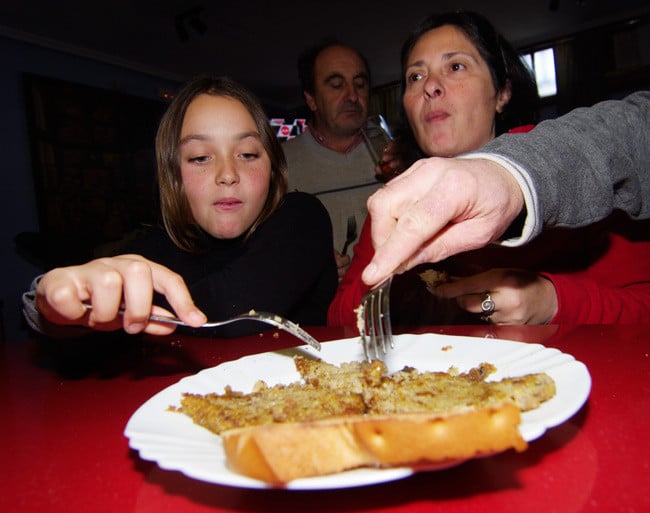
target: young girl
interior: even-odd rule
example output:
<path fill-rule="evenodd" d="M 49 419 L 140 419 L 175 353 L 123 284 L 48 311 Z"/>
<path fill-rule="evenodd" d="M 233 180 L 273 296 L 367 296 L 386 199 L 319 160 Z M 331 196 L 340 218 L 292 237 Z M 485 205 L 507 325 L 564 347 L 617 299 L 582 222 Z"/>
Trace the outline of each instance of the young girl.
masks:
<path fill-rule="evenodd" d="M 54 269 L 36 280 L 30 292 L 24 295 L 25 314 L 31 326 L 47 333 L 52 331 L 52 324 L 76 324 L 102 330 L 124 329 L 130 333 L 145 332 L 163 335 L 172 331 L 174 327 L 147 321 L 150 313 L 175 314 L 192 326 L 200 326 L 206 319 L 217 320 L 254 310 L 274 312 L 303 325 L 325 325 L 327 308 L 337 288 L 337 273 L 332 251 L 331 225 L 327 212 L 317 199 L 304 193 L 287 193 L 286 162 L 279 142 L 272 132 L 261 104 L 249 91 L 227 78 L 200 77 L 186 85 L 173 101 L 161 121 L 156 138 L 159 189 L 163 226 L 154 227 L 129 245 L 129 254 L 94 260 L 83 265 Z M 263 324 L 243 322 L 220 328 L 214 333 L 221 336 L 235 336 L 268 329 Z M 88 312 L 83 303 L 92 304 L 92 310 Z"/>

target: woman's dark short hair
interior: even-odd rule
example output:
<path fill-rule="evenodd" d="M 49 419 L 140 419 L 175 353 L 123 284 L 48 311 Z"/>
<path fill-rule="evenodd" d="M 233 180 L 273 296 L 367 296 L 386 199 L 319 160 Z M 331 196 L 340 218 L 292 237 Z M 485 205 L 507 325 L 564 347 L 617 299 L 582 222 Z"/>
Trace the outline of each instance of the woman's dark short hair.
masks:
<path fill-rule="evenodd" d="M 261 103 L 255 95 L 243 86 L 227 77 L 200 76 L 187 83 L 175 97 L 162 118 L 156 136 L 156 149 L 157 171 L 162 219 L 166 230 L 172 240 L 180 249 L 194 253 L 199 252 L 206 235 L 194 220 L 182 181 L 179 150 L 181 129 L 186 112 L 192 101 L 201 94 L 227 97 L 239 101 L 248 111 L 255 122 L 263 145 L 269 157 L 271 165 L 270 187 L 267 199 L 261 213 L 245 235 L 248 236 L 277 209 L 287 191 L 287 165 L 283 150 L 268 121 L 267 116 Z"/>
<path fill-rule="evenodd" d="M 405 72 L 408 59 L 414 47 L 422 36 L 433 29 L 448 25 L 454 26 L 462 30 L 474 45 L 489 67 L 495 90 L 500 91 L 510 82 L 511 98 L 501 114 L 497 114 L 495 132 L 499 135 L 517 126 L 536 123 L 538 118 L 539 97 L 535 80 L 531 71 L 522 61 L 512 46 L 495 28 L 488 19 L 477 13 L 469 11 L 454 11 L 431 15 L 421 22 L 410 34 L 402 46 L 401 56 L 402 76 L 402 90 L 405 90 Z"/>

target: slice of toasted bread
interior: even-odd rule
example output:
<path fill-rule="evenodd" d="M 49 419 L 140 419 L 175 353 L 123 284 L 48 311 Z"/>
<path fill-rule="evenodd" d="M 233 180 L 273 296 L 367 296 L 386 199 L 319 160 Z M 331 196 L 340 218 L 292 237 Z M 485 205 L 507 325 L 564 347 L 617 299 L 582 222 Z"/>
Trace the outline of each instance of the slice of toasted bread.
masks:
<path fill-rule="evenodd" d="M 518 408 L 509 402 L 498 407 L 471 409 L 445 415 L 418 413 L 387 415 L 358 415 L 295 423 L 269 424 L 229 430 L 222 433 L 224 448 L 229 466 L 236 472 L 271 483 L 280 484 L 299 478 L 323 475 L 360 467 L 374 466 L 378 467 L 408 465 L 442 465 L 479 456 L 497 453 L 512 448 L 522 452 L 527 447 L 518 430 L 520 415 Z"/>

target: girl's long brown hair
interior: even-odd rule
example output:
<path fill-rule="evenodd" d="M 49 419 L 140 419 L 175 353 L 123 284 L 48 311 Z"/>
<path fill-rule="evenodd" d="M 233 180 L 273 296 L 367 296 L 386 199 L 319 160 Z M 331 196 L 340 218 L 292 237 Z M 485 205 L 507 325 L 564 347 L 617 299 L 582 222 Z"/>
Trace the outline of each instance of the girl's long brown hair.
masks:
<path fill-rule="evenodd" d="M 270 217 L 280 204 L 286 193 L 288 185 L 286 160 L 280 143 L 273 132 L 261 103 L 253 93 L 228 77 L 215 77 L 203 76 L 190 81 L 176 96 L 163 116 L 156 135 L 156 149 L 157 171 L 162 220 L 168 234 L 176 246 L 185 251 L 196 253 L 200 251 L 200 241 L 208 236 L 195 222 L 184 189 L 180 167 L 179 144 L 183 120 L 188 107 L 197 96 L 203 94 L 228 97 L 237 100 L 248 110 L 256 124 L 263 145 L 270 159 L 271 165 L 270 187 L 267 199 L 261 213 L 244 236 L 248 238 L 260 224 Z"/>

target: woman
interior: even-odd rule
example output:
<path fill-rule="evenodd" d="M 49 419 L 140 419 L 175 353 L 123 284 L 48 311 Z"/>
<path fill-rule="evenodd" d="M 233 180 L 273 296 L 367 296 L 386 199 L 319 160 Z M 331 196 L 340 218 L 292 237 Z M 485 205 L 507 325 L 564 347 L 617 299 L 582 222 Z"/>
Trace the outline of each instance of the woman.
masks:
<path fill-rule="evenodd" d="M 435 266 L 454 278 L 428 292 L 422 267 L 394 277 L 391 293 L 391 318 L 395 324 L 448 323 L 475 323 L 481 320 L 502 324 L 577 322 L 633 322 L 650 319 L 649 270 L 650 244 L 609 232 L 617 220 L 610 219 L 607 223 L 581 230 L 555 230 L 522 248 L 490 247 L 454 257 Z M 430 16 L 408 39 L 402 49 L 403 107 L 415 140 L 423 155 L 451 157 L 476 150 L 503 131 L 528 131 L 532 126 L 516 127 L 534 121 L 533 112 L 537 104 L 534 82 L 512 48 L 483 17 L 468 11 Z M 368 288 L 362 282 L 361 273 L 374 254 L 370 237 L 370 222 L 366 222 L 356 248 L 352 262 L 328 311 L 328 323 L 332 325 L 355 325 L 356 317 L 353 311 Z M 617 271 L 622 264 L 626 273 Z"/>
<path fill-rule="evenodd" d="M 103 330 L 123 328 L 128 332 L 169 333 L 173 327 L 147 321 L 150 313 L 174 313 L 194 327 L 209 319 L 218 320 L 255 309 L 274 312 L 306 325 L 325 324 L 327 306 L 332 298 L 338 282 L 332 248 L 331 227 L 327 213 L 318 200 L 304 193 L 287 193 L 286 163 L 280 144 L 274 135 L 259 101 L 240 85 L 226 78 L 201 77 L 187 84 L 172 102 L 161 121 L 156 138 L 159 189 L 163 227 L 155 227 L 130 245 L 130 254 L 94 260 L 83 265 L 52 270 L 39 279 L 34 293 L 25 296 L 26 313 L 34 328 L 43 329 L 43 320 L 58 324 L 77 324 Z M 232 336 L 262 330 L 264 326 L 257 323 L 238 323 L 218 330 L 219 335 Z M 92 311 L 87 312 L 82 303 L 92 303 Z M 125 311 L 122 316 L 117 311 L 122 305 Z"/>

